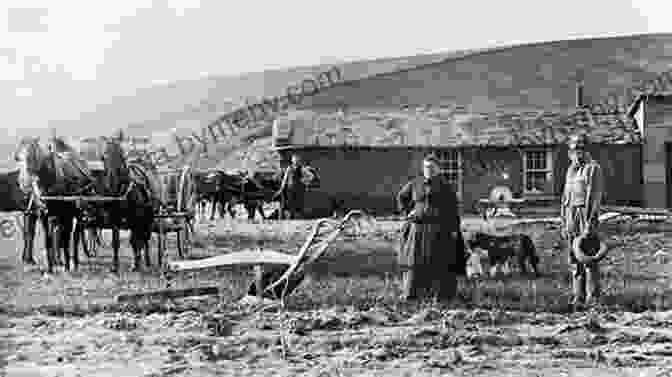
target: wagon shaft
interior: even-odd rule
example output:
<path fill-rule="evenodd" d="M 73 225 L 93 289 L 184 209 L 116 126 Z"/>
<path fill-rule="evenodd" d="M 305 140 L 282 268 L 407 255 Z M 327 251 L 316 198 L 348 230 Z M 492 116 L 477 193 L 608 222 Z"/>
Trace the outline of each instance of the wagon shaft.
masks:
<path fill-rule="evenodd" d="M 124 196 L 115 197 L 107 196 L 41 196 L 40 199 L 46 201 L 54 201 L 77 202 L 115 202 L 127 200 Z"/>

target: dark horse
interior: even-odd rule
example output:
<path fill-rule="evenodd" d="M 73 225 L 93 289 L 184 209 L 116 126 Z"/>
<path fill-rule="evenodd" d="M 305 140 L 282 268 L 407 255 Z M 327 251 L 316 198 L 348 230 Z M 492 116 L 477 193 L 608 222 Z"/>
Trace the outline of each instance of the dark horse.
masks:
<path fill-rule="evenodd" d="M 222 189 L 223 177 L 226 173 L 219 171 L 210 171 L 206 172 L 199 172 L 195 174 L 197 197 L 198 202 L 203 204 L 207 203 L 211 203 L 210 220 L 214 220 L 216 212 L 219 212 L 219 217 L 222 218 L 224 213 L 228 213 L 233 219 L 235 216 L 235 212 L 233 209 L 236 199 L 232 193 Z"/>
<path fill-rule="evenodd" d="M 217 205 L 220 210 L 220 215 L 226 210 L 231 217 L 236 217 L 232 207 L 236 202 L 242 202 L 248 213 L 248 219 L 252 221 L 258 211 L 263 220 L 267 218 L 263 211 L 263 203 L 273 201 L 273 196 L 280 186 L 280 175 L 274 172 L 267 173 L 257 172 L 251 175 L 245 172 L 237 174 L 232 174 L 218 170 L 204 175 L 198 179 L 198 190 L 202 195 L 206 194 L 209 199 L 213 202 L 212 212 L 210 217 L 213 221 Z"/>
<path fill-rule="evenodd" d="M 148 175 L 145 168 L 139 165 L 129 165 L 125 159 L 122 147 L 115 139 L 102 139 L 101 144 L 104 173 L 102 180 L 98 185 L 98 193 L 107 196 L 116 197 L 120 200 L 88 205 L 83 212 L 87 215 L 84 221 L 79 222 L 77 226 L 102 229 L 106 228 L 112 230 L 113 266 L 113 272 L 119 272 L 119 264 L 120 232 L 123 228 L 130 231 L 130 241 L 134 256 L 134 270 L 139 271 L 141 267 L 141 254 L 144 249 L 146 267 L 151 267 L 149 242 L 153 225 L 155 209 L 157 204 L 152 195 L 150 183 L 145 179 Z M 77 242 L 82 229 L 78 229 L 75 233 L 75 242 Z"/>
<path fill-rule="evenodd" d="M 21 169 L 16 169 L 0 174 L 0 211 L 5 212 L 21 212 L 23 216 L 23 243 L 22 262 L 26 264 L 36 264 L 33 254 L 35 231 L 40 214 L 36 207 L 31 199 L 32 191 L 23 191 L 20 184 L 21 174 Z M 47 228 L 44 228 L 44 235 L 48 236 Z M 26 185 L 32 188 L 32 184 Z M 42 225 L 46 225 L 46 222 Z"/>
<path fill-rule="evenodd" d="M 70 270 L 70 257 L 69 246 L 74 220 L 79 212 L 74 202 L 60 201 L 49 201 L 45 202 L 40 199 L 43 195 L 81 195 L 90 189 L 90 177 L 84 167 L 77 162 L 64 157 L 59 152 L 70 152 L 62 147 L 66 145 L 56 138 L 50 151 L 41 146 L 38 138 L 25 138 L 20 143 L 15 154 L 16 161 L 20 163 L 19 183 L 22 190 L 33 195 L 30 208 L 39 208 L 41 213 L 39 217 L 45 229 L 45 241 L 47 257 L 48 272 L 52 272 L 59 255 L 63 256 L 66 270 Z M 24 248 L 24 260 L 28 263 L 32 262 L 32 242 L 34 235 L 34 225 L 37 217 L 28 217 L 26 223 L 25 232 L 30 233 L 24 240 L 30 243 L 30 255 L 26 255 Z M 77 253 L 73 262 L 77 265 Z"/>
<path fill-rule="evenodd" d="M 257 171 L 250 176 L 243 176 L 244 182 L 242 186 L 244 190 L 252 190 L 253 195 L 243 195 L 243 203 L 248 213 L 248 219 L 251 220 L 255 217 L 255 211 L 258 211 L 263 220 L 269 219 L 263 211 L 263 204 L 275 201 L 274 196 L 281 186 L 282 177 L 280 172 L 266 171 L 265 172 Z"/>

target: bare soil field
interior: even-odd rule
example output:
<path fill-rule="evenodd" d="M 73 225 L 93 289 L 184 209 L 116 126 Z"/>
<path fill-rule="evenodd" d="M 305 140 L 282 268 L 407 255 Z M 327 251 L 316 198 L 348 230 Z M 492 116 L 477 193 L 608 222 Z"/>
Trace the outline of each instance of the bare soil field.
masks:
<path fill-rule="evenodd" d="M 78 272 L 59 272 L 49 276 L 34 267 L 22 266 L 18 251 L 21 240 L 0 240 L 0 376 L 403 376 L 444 375 L 453 376 L 672 376 L 672 263 L 659 254 L 672 249 L 672 224 L 604 224 L 601 230 L 614 249 L 603 263 L 604 305 L 591 311 L 570 311 L 567 257 L 556 228 L 547 224 L 520 225 L 509 229 L 531 235 L 540 254 L 542 276 L 534 280 L 514 274 L 504 277 L 460 281 L 459 298 L 450 304 L 399 302 L 400 287 L 394 256 L 401 222 L 381 218 L 343 233 L 290 299 L 287 308 L 260 311 L 236 303 L 252 280 L 250 271 L 221 268 L 178 274 L 169 279 L 156 268 L 142 273 L 130 273 L 131 253 L 125 240 L 121 276 L 110 274 L 111 251 L 103 248 L 95 259 L 85 260 Z M 212 224 L 201 224 L 190 259 L 260 246 L 296 254 L 313 222 L 306 221 L 250 223 L 244 220 L 222 220 Z M 220 286 L 220 296 L 120 305 L 113 300 L 116 294 L 177 287 Z M 466 232 L 485 227 L 478 220 L 466 219 L 463 226 Z M 45 265 L 40 241 L 36 253 L 40 264 Z M 177 259 L 174 246 L 168 258 Z"/>

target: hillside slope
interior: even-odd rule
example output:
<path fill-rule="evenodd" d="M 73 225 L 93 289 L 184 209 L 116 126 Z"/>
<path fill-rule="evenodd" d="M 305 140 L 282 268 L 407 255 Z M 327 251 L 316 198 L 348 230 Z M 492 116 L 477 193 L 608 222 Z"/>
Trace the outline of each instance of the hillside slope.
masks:
<path fill-rule="evenodd" d="M 574 107 L 576 103 L 576 81 L 581 78 L 584 83 L 584 103 L 597 103 L 611 93 L 624 94 L 626 89 L 645 81 L 654 79 L 672 65 L 672 34 L 651 34 L 624 37 L 574 40 L 540 43 L 485 50 L 446 58 L 441 61 L 414 68 L 401 69 L 396 72 L 376 74 L 360 79 L 353 79 L 305 100 L 302 108 L 325 112 L 333 110 L 335 106 L 343 104 L 361 111 L 395 111 L 405 105 L 413 106 L 436 105 L 462 106 L 474 112 L 511 111 L 538 109 L 543 110 Z M 228 152 L 211 159 L 227 159 Z"/>
<path fill-rule="evenodd" d="M 566 108 L 575 106 L 576 96 L 575 88 L 577 78 L 583 78 L 585 88 L 584 97 L 587 103 L 597 102 L 612 92 L 623 94 L 625 89 L 643 81 L 652 79 L 672 66 L 672 34 L 654 34 L 624 37 L 572 40 L 524 45 L 478 53 L 392 74 L 383 74 L 343 84 L 314 96 L 304 103 L 305 108 L 320 108 L 341 103 L 358 108 L 398 108 L 403 105 L 417 106 L 447 104 L 464 106 L 475 112 L 487 112 L 497 110 Z"/>
<path fill-rule="evenodd" d="M 214 119 L 219 115 L 236 107 L 247 99 L 254 99 L 266 96 L 270 97 L 284 94 L 287 86 L 317 75 L 330 69 L 333 65 L 318 65 L 249 73 L 238 76 L 216 76 L 141 89 L 132 97 L 115 98 L 111 103 L 97 107 L 95 113 L 85 113 L 78 122 L 84 126 L 94 124 L 104 132 L 107 129 L 128 126 L 129 135 L 148 135 L 156 132 L 160 133 L 175 127 L 182 131 L 203 125 Z M 396 71 L 440 61 L 450 57 L 467 55 L 473 51 L 454 52 L 350 62 L 338 64 L 347 80 L 359 79 L 374 74 Z"/>
<path fill-rule="evenodd" d="M 361 110 L 384 111 L 406 105 L 460 105 L 477 112 L 538 108 L 545 109 L 575 106 L 575 79 L 582 75 L 585 85 L 584 93 L 587 102 L 595 102 L 613 91 L 621 92 L 637 83 L 654 78 L 659 73 L 668 69 L 672 62 L 672 34 L 648 34 L 620 37 L 570 40 L 488 49 L 344 63 L 339 65 L 347 82 L 304 101 L 304 108 L 329 111 L 334 105 L 343 103 Z M 134 97 L 115 98 L 110 104 L 98 107 L 94 113 L 85 113 L 77 122 L 82 134 L 69 136 L 91 136 L 110 133 L 114 129 L 126 127 L 127 134 L 133 136 L 151 136 L 160 144 L 171 142 L 169 135 L 176 128 L 178 134 L 188 134 L 235 107 L 245 99 L 279 95 L 289 85 L 328 69 L 328 64 L 246 74 L 235 77 L 210 77 L 138 90 Z M 241 145 L 217 148 L 223 154 L 214 156 L 213 160 L 223 159 Z"/>

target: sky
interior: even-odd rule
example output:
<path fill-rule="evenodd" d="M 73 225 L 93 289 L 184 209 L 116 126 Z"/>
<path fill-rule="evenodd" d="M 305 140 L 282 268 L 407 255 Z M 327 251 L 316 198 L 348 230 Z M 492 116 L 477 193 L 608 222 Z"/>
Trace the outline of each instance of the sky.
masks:
<path fill-rule="evenodd" d="M 17 127 L 44 128 L 54 119 L 77 119 L 78 114 L 118 96 L 132 96 L 137 88 L 213 75 L 227 75 L 292 66 L 409 55 L 553 40 L 672 31 L 668 19 L 672 5 L 663 1 L 588 1 L 584 0 L 542 1 L 495 1 L 473 0 L 462 2 L 416 0 L 409 2 L 339 0 L 335 1 L 303 0 L 268 1 L 178 0 L 55 1 L 3 0 L 0 4 L 0 97 L 3 119 L 0 136 L 13 136 Z"/>

